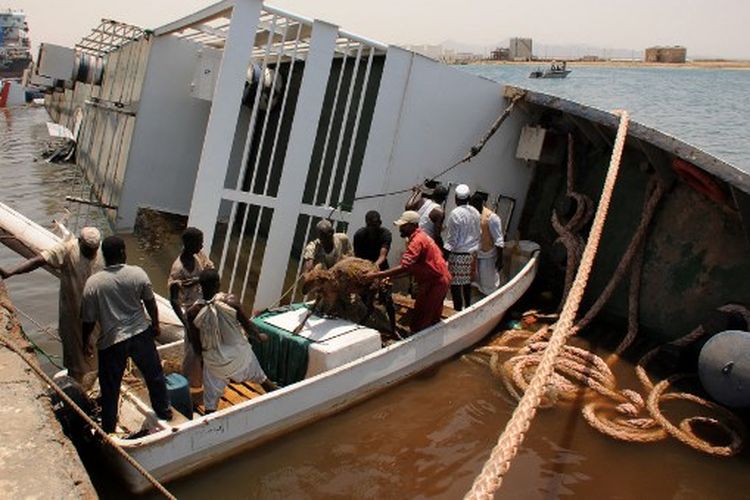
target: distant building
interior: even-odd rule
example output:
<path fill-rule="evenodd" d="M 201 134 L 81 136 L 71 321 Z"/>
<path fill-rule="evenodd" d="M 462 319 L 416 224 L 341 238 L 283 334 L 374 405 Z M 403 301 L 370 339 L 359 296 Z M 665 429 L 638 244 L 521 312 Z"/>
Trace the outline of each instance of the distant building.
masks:
<path fill-rule="evenodd" d="M 669 47 L 659 46 L 647 48 L 645 51 L 645 62 L 666 63 L 684 63 L 686 60 L 686 48 L 682 46 L 673 46 Z"/>
<path fill-rule="evenodd" d="M 585 55 L 581 57 L 581 61 L 588 62 L 594 62 L 602 60 L 596 55 Z"/>
<path fill-rule="evenodd" d="M 509 56 L 511 60 L 531 60 L 533 52 L 532 49 L 532 38 L 511 38 L 509 45 Z"/>
<path fill-rule="evenodd" d="M 483 59 L 481 55 L 473 53 L 467 52 L 462 52 L 446 51 L 440 60 L 447 64 L 469 64 L 477 62 Z"/>
<path fill-rule="evenodd" d="M 491 52 L 491 60 L 499 60 L 503 61 L 510 60 L 510 49 L 506 48 L 497 48 Z"/>

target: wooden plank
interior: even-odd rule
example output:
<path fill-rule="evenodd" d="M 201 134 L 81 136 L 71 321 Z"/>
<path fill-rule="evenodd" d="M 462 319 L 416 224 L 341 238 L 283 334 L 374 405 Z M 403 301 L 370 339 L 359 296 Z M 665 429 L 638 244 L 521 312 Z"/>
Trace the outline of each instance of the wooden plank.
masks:
<path fill-rule="evenodd" d="M 261 385 L 255 382 L 248 381 L 244 383 L 244 384 L 250 388 L 252 390 L 260 395 L 265 394 L 266 392 L 262 387 Z"/>
<path fill-rule="evenodd" d="M 250 386 L 246 383 L 242 383 L 240 384 L 231 384 L 230 387 L 242 395 L 247 399 L 252 399 L 261 395 L 262 393 L 257 392 Z"/>
<path fill-rule="evenodd" d="M 228 401 L 232 405 L 242 403 L 248 399 L 244 397 L 237 392 L 233 390 L 230 386 L 227 386 L 223 394 L 222 399 Z"/>
<path fill-rule="evenodd" d="M 402 294 L 395 293 L 392 296 L 395 305 L 397 309 L 397 313 L 404 314 L 414 308 L 415 300 L 409 297 Z M 455 313 L 455 310 L 450 306 L 444 304 L 442 312 L 441 317 L 445 318 L 449 317 Z"/>

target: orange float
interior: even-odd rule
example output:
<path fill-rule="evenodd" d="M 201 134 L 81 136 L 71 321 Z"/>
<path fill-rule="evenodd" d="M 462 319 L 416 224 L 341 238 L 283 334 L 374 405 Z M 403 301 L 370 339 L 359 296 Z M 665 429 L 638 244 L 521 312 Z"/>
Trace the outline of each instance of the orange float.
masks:
<path fill-rule="evenodd" d="M 709 174 L 690 163 L 680 158 L 676 157 L 672 159 L 672 167 L 679 177 L 687 183 L 693 189 L 705 195 L 712 200 L 723 205 L 727 200 L 727 195 L 715 178 Z"/>

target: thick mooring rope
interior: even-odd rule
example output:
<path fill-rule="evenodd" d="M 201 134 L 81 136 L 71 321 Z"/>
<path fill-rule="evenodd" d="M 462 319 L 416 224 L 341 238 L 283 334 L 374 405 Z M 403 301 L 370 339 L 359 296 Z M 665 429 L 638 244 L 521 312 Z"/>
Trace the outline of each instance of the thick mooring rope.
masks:
<path fill-rule="evenodd" d="M 19 356 L 32 370 L 39 377 L 54 390 L 57 395 L 85 421 L 109 445 L 124 459 L 149 481 L 159 492 L 167 498 L 174 500 L 177 499 L 168 490 L 141 465 L 126 452 L 57 385 L 49 376 L 45 373 L 14 343 L 7 339 L 0 337 L 0 343 Z"/>
<path fill-rule="evenodd" d="M 516 455 L 545 392 L 546 385 L 554 370 L 555 361 L 564 348 L 573 326 L 594 261 L 608 211 L 617 177 L 628 128 L 629 117 L 627 112 L 620 110 L 620 121 L 605 182 L 589 236 L 576 277 L 561 313 L 560 318 L 546 348 L 532 381 L 511 417 L 483 469 L 466 495 L 466 499 L 491 499 L 495 491 L 499 488 L 512 460 Z"/>
<path fill-rule="evenodd" d="M 574 190 L 574 180 L 575 176 L 574 163 L 574 139 L 572 134 L 568 134 L 567 174 L 566 191 L 566 196 L 576 201 L 576 207 L 574 215 L 566 222 L 561 221 L 556 211 L 553 211 L 551 223 L 553 228 L 559 236 L 555 244 L 559 240 L 566 248 L 566 269 L 562 299 L 560 306 L 561 310 L 572 285 L 576 271 L 584 250 L 585 242 L 580 234 L 581 230 L 592 219 L 594 212 L 593 201 L 587 196 Z"/>

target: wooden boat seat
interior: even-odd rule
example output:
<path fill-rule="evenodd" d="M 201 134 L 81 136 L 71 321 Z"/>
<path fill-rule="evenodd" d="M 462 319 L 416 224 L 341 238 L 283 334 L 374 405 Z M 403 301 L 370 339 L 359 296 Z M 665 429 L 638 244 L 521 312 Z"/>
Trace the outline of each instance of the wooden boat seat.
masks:
<path fill-rule="evenodd" d="M 265 394 L 265 390 L 258 384 L 254 382 L 245 382 L 241 383 L 234 383 L 228 384 L 219 402 L 217 410 L 221 410 Z M 194 410 L 200 415 L 205 415 L 205 408 L 203 404 L 195 406 Z"/>
<path fill-rule="evenodd" d="M 394 304 L 397 310 L 397 316 L 405 314 L 413 309 L 415 301 L 413 298 L 399 293 L 395 293 L 392 295 Z M 444 319 L 449 317 L 455 313 L 454 309 L 444 302 L 441 317 Z"/>

